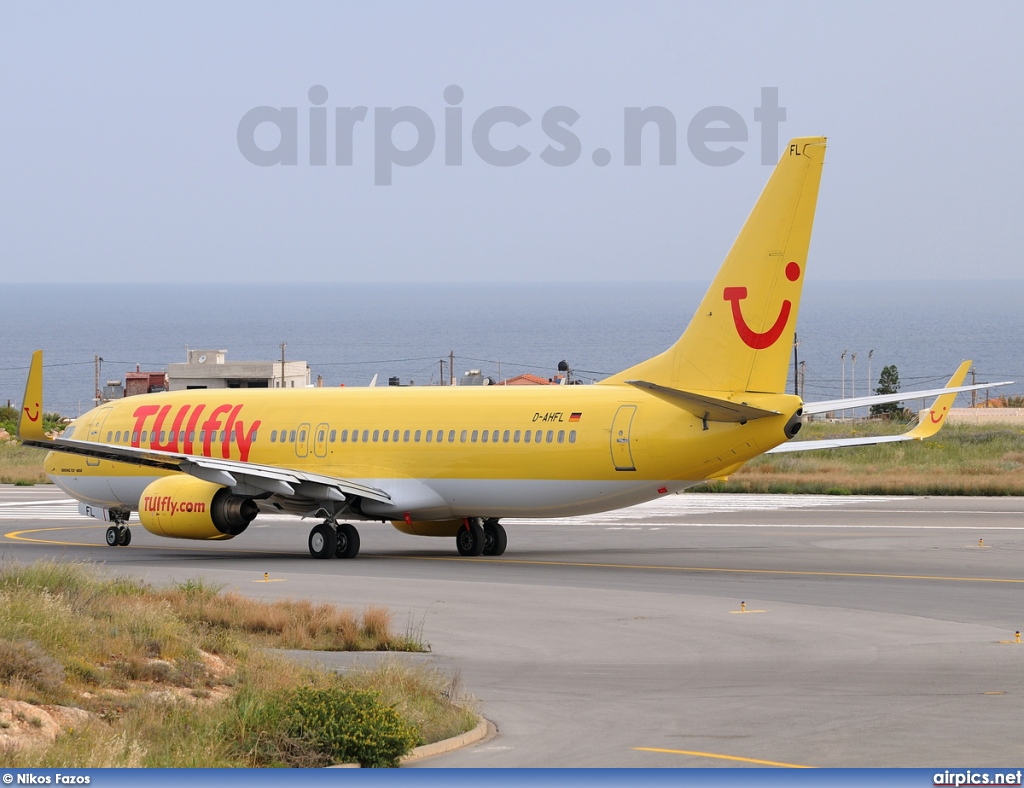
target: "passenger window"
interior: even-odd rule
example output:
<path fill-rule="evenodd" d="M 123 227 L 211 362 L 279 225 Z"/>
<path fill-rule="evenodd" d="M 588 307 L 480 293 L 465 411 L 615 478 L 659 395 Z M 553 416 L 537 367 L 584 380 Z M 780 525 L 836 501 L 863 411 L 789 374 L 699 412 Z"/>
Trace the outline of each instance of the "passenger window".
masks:
<path fill-rule="evenodd" d="M 524 443 L 529 443 L 531 442 L 532 434 L 531 430 L 528 430 L 524 432 Z"/>
<path fill-rule="evenodd" d="M 494 443 L 498 442 L 499 437 L 499 431 L 495 429 L 492 433 L 491 441 Z"/>
<path fill-rule="evenodd" d="M 461 433 L 460 438 L 461 443 L 465 443 L 467 439 L 467 430 L 462 430 Z"/>
<path fill-rule="evenodd" d="M 227 433 L 227 441 L 229 444 L 234 442 L 235 438 L 235 433 L 236 432 L 232 431 Z"/>
<path fill-rule="evenodd" d="M 399 440 L 399 433 L 400 431 L 396 429 L 392 433 L 392 442 L 398 442 Z"/>
<path fill-rule="evenodd" d="M 416 430 L 414 434 L 414 442 L 420 442 L 421 438 L 421 432 L 420 430 Z"/>
<path fill-rule="evenodd" d="M 389 430 L 384 430 L 383 433 L 383 442 L 388 442 L 389 440 Z M 376 432 L 375 435 L 374 440 L 376 440 Z"/>
<path fill-rule="evenodd" d="M 365 444 L 365 442 L 369 442 L 369 430 L 365 429 L 362 432 L 362 440 Z"/>
<path fill-rule="evenodd" d="M 513 442 L 517 444 L 520 442 L 520 437 L 521 433 L 519 429 L 514 432 L 513 438 Z"/>
<path fill-rule="evenodd" d="M 537 430 L 535 434 L 535 443 L 541 443 L 542 441 L 542 437 L 543 431 L 541 430 Z"/>
<path fill-rule="evenodd" d="M 557 442 L 559 443 L 563 443 L 565 438 L 565 431 L 561 429 L 558 433 L 557 438 Z"/>
<path fill-rule="evenodd" d="M 139 436 L 138 432 L 134 431 L 132 434 L 132 443 L 134 443 L 138 442 Z"/>
<path fill-rule="evenodd" d="M 112 431 L 108 431 L 106 442 L 111 444 L 113 437 L 113 433 Z"/>
<path fill-rule="evenodd" d="M 325 431 L 321 429 L 318 433 L 317 442 L 323 442 L 325 439 Z"/>
<path fill-rule="evenodd" d="M 257 433 L 254 429 L 251 434 L 250 437 L 250 441 L 254 444 L 257 440 Z"/>
<path fill-rule="evenodd" d="M 214 431 L 211 431 L 210 436 L 210 442 L 215 444 L 218 440 L 218 433 Z"/>
<path fill-rule="evenodd" d="M 503 443 L 508 443 L 510 439 L 510 432 L 509 430 L 505 430 L 503 434 L 502 439 Z"/>
<path fill-rule="evenodd" d="M 481 435 L 481 441 L 484 443 L 488 442 L 488 440 L 489 434 L 487 430 L 484 430 Z"/>
<path fill-rule="evenodd" d="M 159 436 L 159 440 L 162 444 L 166 442 L 166 431 L 160 431 Z M 155 432 L 154 434 L 154 440 L 156 439 Z"/>
<path fill-rule="evenodd" d="M 184 443 L 185 435 L 184 431 L 180 431 L 178 434 L 178 439 L 179 443 Z"/>
<path fill-rule="evenodd" d="M 120 442 L 121 432 L 117 431 L 115 435 L 114 442 Z M 108 435 L 108 439 L 109 441 L 109 437 Z"/>
<path fill-rule="evenodd" d="M 329 441 L 332 443 L 336 442 L 337 434 L 337 430 L 332 429 L 330 432 Z"/>
<path fill-rule="evenodd" d="M 199 434 L 199 442 L 204 443 L 205 443 L 205 441 L 206 435 L 205 430 L 201 430 Z"/>
<path fill-rule="evenodd" d="M 374 430 L 372 436 L 373 443 L 374 442 L 378 442 L 379 438 L 379 430 Z"/>
<path fill-rule="evenodd" d="M 306 434 L 305 430 L 301 430 L 299 433 L 299 442 L 305 442 L 306 438 Z"/>
<path fill-rule="evenodd" d="M 572 443 L 571 444 L 576 442 L 576 431 L 572 429 L 569 433 L 569 443 Z"/>
<path fill-rule="evenodd" d="M 353 430 L 352 433 L 352 441 L 354 442 L 358 442 L 359 440 L 359 431 L 357 430 Z"/>
<path fill-rule="evenodd" d="M 403 437 L 403 442 L 409 442 L 410 438 L 410 430 L 405 430 Z"/>
<path fill-rule="evenodd" d="M 448 435 L 448 442 L 450 443 L 454 443 L 455 441 L 455 430 L 449 430 Z"/>
<path fill-rule="evenodd" d="M 476 443 L 478 439 L 478 430 L 473 430 L 471 436 L 471 442 Z M 465 431 L 463 434 L 463 442 L 465 439 Z"/>
<path fill-rule="evenodd" d="M 141 442 L 145 443 L 147 441 L 148 431 L 143 430 L 145 431 L 142 432 Z"/>
<path fill-rule="evenodd" d="M 432 430 L 427 430 L 425 436 L 425 442 L 430 443 L 432 440 Z"/>
<path fill-rule="evenodd" d="M 340 440 L 343 443 L 347 442 L 348 436 L 348 430 L 346 429 L 341 432 Z"/>
<path fill-rule="evenodd" d="M 296 432 L 295 430 L 291 430 L 289 436 L 289 442 L 291 443 L 295 443 L 296 439 Z"/>

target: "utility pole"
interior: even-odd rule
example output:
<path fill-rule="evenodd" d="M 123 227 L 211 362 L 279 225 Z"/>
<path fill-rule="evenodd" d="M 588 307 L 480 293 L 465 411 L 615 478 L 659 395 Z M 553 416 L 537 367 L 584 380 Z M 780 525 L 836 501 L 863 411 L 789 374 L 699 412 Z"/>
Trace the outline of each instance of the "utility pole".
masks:
<path fill-rule="evenodd" d="M 798 353 L 799 342 L 797 333 L 794 331 L 793 353 L 794 351 L 794 395 L 799 396 L 798 375 L 799 364 Z"/>
<path fill-rule="evenodd" d="M 455 385 L 456 383 L 454 372 L 454 352 L 450 350 L 449 363 L 450 381 L 450 385 Z"/>
<path fill-rule="evenodd" d="M 281 355 L 281 388 L 285 388 L 285 354 L 286 342 L 280 343 Z"/>
<path fill-rule="evenodd" d="M 977 405 L 977 389 L 971 391 L 972 407 L 974 409 Z M 976 375 L 974 369 L 972 365 L 970 372 L 972 380 L 972 385 L 976 384 Z"/>
<path fill-rule="evenodd" d="M 805 395 L 806 371 L 806 362 L 800 362 L 799 371 L 799 391 L 798 395 L 803 399 Z"/>
<path fill-rule="evenodd" d="M 841 399 L 845 399 L 845 358 L 849 350 L 844 350 L 841 355 Z M 843 417 L 845 417 L 845 411 L 842 411 Z"/>
<path fill-rule="evenodd" d="M 852 365 L 851 363 L 851 397 L 856 397 L 855 390 L 856 390 L 855 383 L 855 367 L 857 355 L 858 355 L 856 351 L 851 354 Z M 855 408 L 853 414 L 856 418 L 856 410 Z"/>
<path fill-rule="evenodd" d="M 94 401 L 97 406 L 102 402 L 102 393 L 100 389 L 100 375 L 101 365 L 103 361 L 102 357 L 95 355 L 94 358 Z"/>
<path fill-rule="evenodd" d="M 868 354 L 868 368 L 867 377 L 868 389 L 867 394 L 870 396 L 872 393 L 871 360 L 873 355 L 874 349 L 871 349 Z"/>
<path fill-rule="evenodd" d="M 445 363 L 443 359 L 439 359 L 439 385 L 444 386 L 445 384 L 444 382 L 445 378 L 444 371 L 444 367 Z"/>

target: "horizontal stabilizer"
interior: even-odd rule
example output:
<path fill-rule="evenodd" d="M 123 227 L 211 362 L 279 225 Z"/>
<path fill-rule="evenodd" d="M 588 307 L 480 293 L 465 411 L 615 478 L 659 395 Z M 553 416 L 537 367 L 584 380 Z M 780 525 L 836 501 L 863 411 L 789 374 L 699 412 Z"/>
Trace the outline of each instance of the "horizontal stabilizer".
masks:
<path fill-rule="evenodd" d="M 655 395 L 688 411 L 698 418 L 716 422 L 742 423 L 766 417 L 780 415 L 778 411 L 771 411 L 747 405 L 672 388 L 645 381 L 631 380 L 625 383 L 649 391 Z"/>
<path fill-rule="evenodd" d="M 913 391 L 894 394 L 878 395 L 808 403 L 804 403 L 804 414 L 811 415 L 835 411 L 849 410 L 868 406 L 923 398 L 948 394 L 952 394 L 1010 385 L 1012 381 L 1001 382 Z"/>

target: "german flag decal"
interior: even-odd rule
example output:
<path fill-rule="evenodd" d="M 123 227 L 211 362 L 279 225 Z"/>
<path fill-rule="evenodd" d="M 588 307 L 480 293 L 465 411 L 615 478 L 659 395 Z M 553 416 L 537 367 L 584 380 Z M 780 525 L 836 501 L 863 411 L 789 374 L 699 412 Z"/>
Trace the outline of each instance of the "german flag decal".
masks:
<path fill-rule="evenodd" d="M 580 412 L 573 412 L 569 418 L 569 422 L 577 422 L 581 419 L 582 413 Z"/>

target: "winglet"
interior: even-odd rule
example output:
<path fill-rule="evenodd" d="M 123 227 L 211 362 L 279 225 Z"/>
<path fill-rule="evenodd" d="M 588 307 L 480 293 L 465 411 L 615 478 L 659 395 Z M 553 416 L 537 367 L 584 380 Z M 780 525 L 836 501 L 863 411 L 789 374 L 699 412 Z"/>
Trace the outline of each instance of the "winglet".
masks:
<path fill-rule="evenodd" d="M 945 423 L 949 411 L 958 393 L 953 392 L 938 396 L 929 410 L 927 416 L 922 416 L 919 424 L 907 433 L 908 439 L 921 440 L 936 435 Z M 972 360 L 965 360 L 950 379 L 946 387 L 953 388 L 961 386 L 972 364 Z"/>
<path fill-rule="evenodd" d="M 33 354 L 18 423 L 17 436 L 18 440 L 45 441 L 46 437 L 43 428 L 43 374 L 42 362 L 43 354 L 42 350 L 37 350 Z"/>

